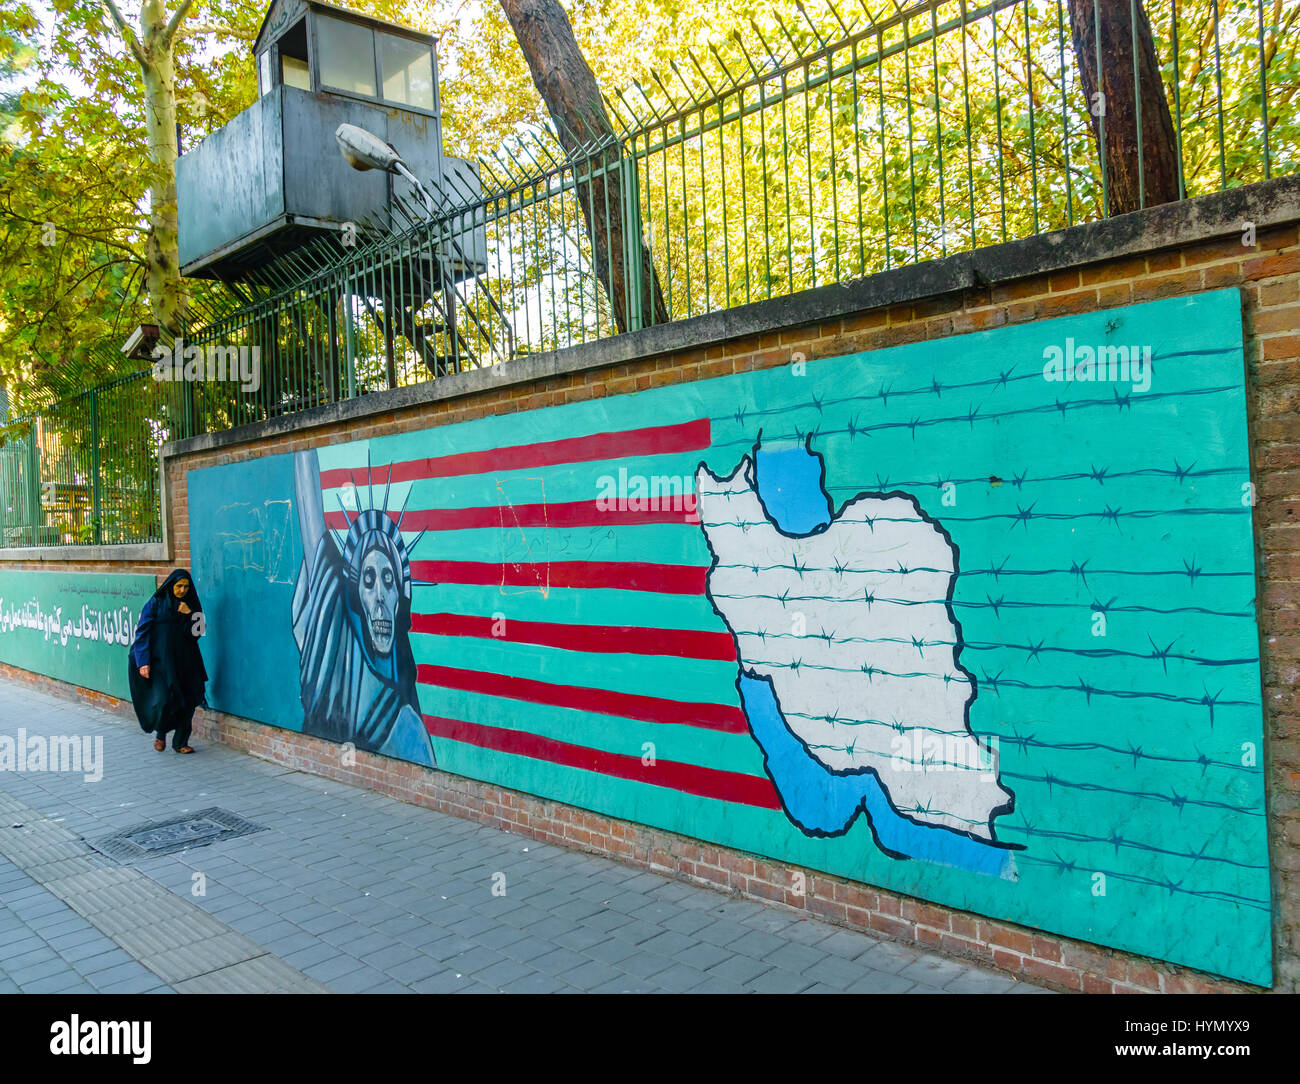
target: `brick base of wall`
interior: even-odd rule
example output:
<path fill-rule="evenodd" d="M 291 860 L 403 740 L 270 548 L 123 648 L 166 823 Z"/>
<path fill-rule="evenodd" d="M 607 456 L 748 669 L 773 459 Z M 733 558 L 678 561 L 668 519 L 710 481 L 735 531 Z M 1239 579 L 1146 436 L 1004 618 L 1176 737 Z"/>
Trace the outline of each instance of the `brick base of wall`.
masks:
<path fill-rule="evenodd" d="M 1215 993 L 1256 992 L 1260 989 L 1184 968 L 956 910 L 818 872 L 772 862 L 764 858 L 414 764 L 358 751 L 345 760 L 341 745 L 222 713 L 200 710 L 195 719 L 194 735 L 296 770 L 382 793 L 395 799 L 540 840 L 613 858 L 635 867 L 806 914 L 839 925 L 966 959 L 1063 992 L 1106 993 Z M 0 664 L 0 677 L 132 717 L 130 704 L 108 695 Z"/>

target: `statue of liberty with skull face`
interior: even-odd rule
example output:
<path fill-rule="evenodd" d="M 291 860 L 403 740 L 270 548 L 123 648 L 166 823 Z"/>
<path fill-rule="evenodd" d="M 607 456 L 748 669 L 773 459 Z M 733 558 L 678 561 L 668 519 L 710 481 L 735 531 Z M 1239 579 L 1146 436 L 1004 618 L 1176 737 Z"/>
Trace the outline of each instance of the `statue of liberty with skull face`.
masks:
<path fill-rule="evenodd" d="M 300 684 L 305 732 L 336 742 L 352 742 L 357 748 L 436 767 L 430 739 L 420 714 L 409 635 L 412 580 L 408 550 L 397 522 L 387 513 L 388 485 L 380 508 L 374 506 L 368 468 L 366 489 L 372 495 L 371 508 L 342 509 L 349 528 L 340 547 L 326 525 L 317 452 L 305 451 L 295 455 L 295 492 L 304 558 L 295 589 L 291 623 L 300 654 Z"/>

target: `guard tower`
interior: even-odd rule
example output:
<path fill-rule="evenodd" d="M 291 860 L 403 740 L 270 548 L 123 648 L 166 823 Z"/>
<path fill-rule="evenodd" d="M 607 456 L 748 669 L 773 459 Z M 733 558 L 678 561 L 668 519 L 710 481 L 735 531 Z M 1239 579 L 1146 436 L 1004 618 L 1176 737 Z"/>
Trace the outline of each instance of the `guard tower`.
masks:
<path fill-rule="evenodd" d="M 370 18 L 315 0 L 274 0 L 254 45 L 259 101 L 179 158 L 177 166 L 180 259 L 182 275 L 228 281 L 255 280 L 266 263 L 323 235 L 337 235 L 345 223 L 377 222 L 392 226 L 394 195 L 422 205 L 412 185 L 391 173 L 354 171 L 342 158 L 333 134 L 341 123 L 356 125 L 392 145 L 437 200 L 445 192 L 455 203 L 482 192 L 475 164 L 443 154 L 435 37 Z M 455 237 L 442 257 L 443 273 L 458 281 L 483 267 L 487 251 L 482 226 Z"/>

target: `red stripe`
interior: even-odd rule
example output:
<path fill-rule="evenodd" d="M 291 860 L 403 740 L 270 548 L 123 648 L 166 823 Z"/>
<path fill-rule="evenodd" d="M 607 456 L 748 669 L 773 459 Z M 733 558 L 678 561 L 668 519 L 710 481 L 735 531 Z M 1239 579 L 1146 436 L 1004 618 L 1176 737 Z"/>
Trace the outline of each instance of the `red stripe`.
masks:
<path fill-rule="evenodd" d="M 445 583 L 550 588 L 606 588 L 699 596 L 704 593 L 707 566 L 657 564 L 634 562 L 556 562 L 532 564 L 520 563 L 436 561 L 416 561 L 411 563 L 414 579 L 437 584 Z"/>
<path fill-rule="evenodd" d="M 410 509 L 402 517 L 402 528 L 407 531 L 428 530 L 436 531 L 485 528 L 538 527 L 567 528 L 597 526 L 629 526 L 660 523 L 699 523 L 698 513 L 693 510 L 695 495 L 688 494 L 690 509 L 685 498 L 661 498 L 654 503 L 665 506 L 645 509 L 607 508 L 598 500 L 551 504 L 497 505 L 456 508 Z M 342 510 L 325 513 L 326 525 L 332 528 L 347 531 L 350 522 Z M 387 514 L 396 522 L 399 513 L 390 510 Z"/>
<path fill-rule="evenodd" d="M 702 702 L 687 702 L 581 686 L 562 685 L 494 673 L 424 664 L 417 666 L 417 682 L 488 695 L 650 722 L 684 725 L 731 733 L 745 733 L 749 730 L 744 715 L 737 706 Z"/>
<path fill-rule="evenodd" d="M 532 644 L 585 652 L 675 656 L 685 658 L 736 662 L 734 641 L 729 633 L 719 632 L 625 626 L 603 626 L 524 621 L 512 619 L 497 621 L 490 617 L 443 613 L 412 615 L 412 632 L 448 636 L 462 636 L 495 639 L 503 642 Z"/>
<path fill-rule="evenodd" d="M 639 757 L 614 753 L 560 741 L 525 732 L 494 727 L 453 719 L 425 715 L 424 724 L 431 735 L 499 752 L 519 755 L 615 777 L 664 787 L 713 799 L 778 811 L 782 806 L 769 779 L 739 773 L 662 760 L 646 766 Z"/>
<path fill-rule="evenodd" d="M 388 466 L 372 468 L 369 481 L 374 484 L 539 468 L 569 463 L 687 452 L 705 449 L 711 445 L 710 423 L 708 417 L 679 424 L 594 434 L 588 436 L 398 462 Z M 344 469 L 323 470 L 321 477 L 324 488 L 343 486 L 349 482 L 364 484 L 365 472 Z"/>

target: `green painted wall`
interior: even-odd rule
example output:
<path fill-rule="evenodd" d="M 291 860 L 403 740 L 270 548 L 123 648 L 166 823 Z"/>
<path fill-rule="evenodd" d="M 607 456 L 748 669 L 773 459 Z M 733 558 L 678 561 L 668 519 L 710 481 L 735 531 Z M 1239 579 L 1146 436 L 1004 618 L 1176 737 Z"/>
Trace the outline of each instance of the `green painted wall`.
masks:
<path fill-rule="evenodd" d="M 114 575 L 0 570 L 0 662 L 124 699 L 130 697 L 127 674 L 129 648 L 141 608 L 157 587 L 153 575 Z"/>

